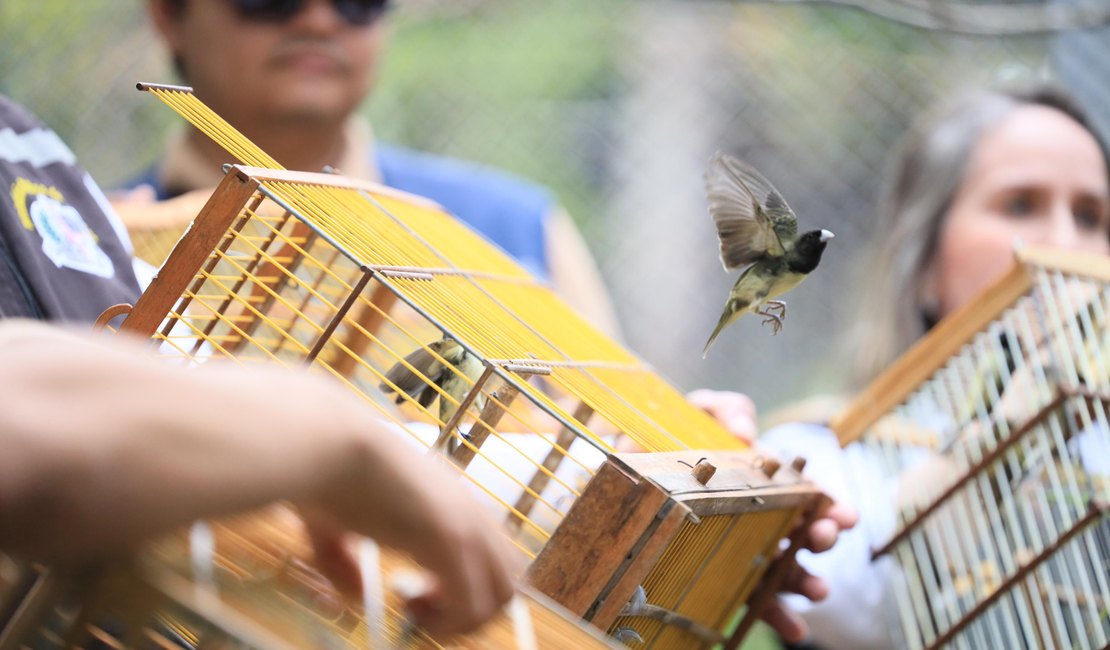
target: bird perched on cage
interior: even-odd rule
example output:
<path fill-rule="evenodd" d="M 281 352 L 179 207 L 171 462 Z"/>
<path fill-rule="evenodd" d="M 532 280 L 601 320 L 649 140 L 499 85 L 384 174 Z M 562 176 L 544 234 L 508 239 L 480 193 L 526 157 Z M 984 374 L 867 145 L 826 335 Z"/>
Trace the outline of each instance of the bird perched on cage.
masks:
<path fill-rule="evenodd" d="M 453 453 L 458 446 L 458 439 L 452 435 L 448 427 L 466 396 L 485 368 L 481 360 L 452 338 L 446 337 L 416 349 L 392 366 L 384 375 L 384 380 L 378 387 L 387 394 L 397 392 L 396 403 L 400 404 L 408 397 L 417 401 L 420 406 L 428 408 L 438 396 L 441 433 L 434 446 L 438 448 L 446 447 L 447 453 Z M 472 402 L 479 411 L 484 407 L 487 398 L 480 392 Z"/>
<path fill-rule="evenodd" d="M 795 287 L 818 266 L 828 241 L 834 237 L 832 232 L 822 229 L 811 230 L 799 236 L 796 216 L 773 185 L 750 165 L 718 151 L 711 160 L 705 177 L 710 213 L 718 234 L 721 261 L 726 271 L 747 266 L 731 290 L 723 312 L 703 351 L 703 359 L 721 331 L 745 313 L 751 312 L 764 316 L 763 324 L 772 323 L 774 335 L 781 330 L 786 314 L 786 302 L 772 299 Z"/>

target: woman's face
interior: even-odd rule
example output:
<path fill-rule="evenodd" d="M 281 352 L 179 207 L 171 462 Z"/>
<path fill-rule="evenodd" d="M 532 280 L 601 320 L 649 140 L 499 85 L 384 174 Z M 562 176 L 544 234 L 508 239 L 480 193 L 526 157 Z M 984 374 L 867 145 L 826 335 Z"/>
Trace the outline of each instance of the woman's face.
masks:
<path fill-rule="evenodd" d="M 1106 164 L 1095 139 L 1084 128 L 1062 112 L 1047 107 L 1028 105 L 1017 108 L 983 136 L 971 155 L 966 174 L 941 227 L 937 251 L 925 276 L 924 299 L 935 305 L 941 318 L 967 303 L 1012 266 L 1015 239 L 1024 244 L 1106 254 L 1110 254 L 1110 200 Z"/>

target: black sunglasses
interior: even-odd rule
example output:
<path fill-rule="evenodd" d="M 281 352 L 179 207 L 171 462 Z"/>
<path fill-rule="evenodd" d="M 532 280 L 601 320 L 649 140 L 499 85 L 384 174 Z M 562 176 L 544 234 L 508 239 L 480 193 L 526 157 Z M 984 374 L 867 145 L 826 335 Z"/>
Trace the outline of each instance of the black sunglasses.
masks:
<path fill-rule="evenodd" d="M 303 8 L 306 0 L 233 0 L 232 4 L 239 15 L 245 20 L 280 23 L 288 21 Z M 365 26 L 371 24 L 389 8 L 390 0 L 331 0 L 332 6 L 345 22 L 351 25 Z"/>

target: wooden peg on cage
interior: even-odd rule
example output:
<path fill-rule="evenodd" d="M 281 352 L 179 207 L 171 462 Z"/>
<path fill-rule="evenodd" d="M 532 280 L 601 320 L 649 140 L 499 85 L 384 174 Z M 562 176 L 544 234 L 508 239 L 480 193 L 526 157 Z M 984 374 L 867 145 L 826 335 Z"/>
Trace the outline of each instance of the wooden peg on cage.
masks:
<path fill-rule="evenodd" d="M 555 474 L 577 435 L 574 431 L 564 426 L 557 435 L 552 447 L 527 485 L 527 489 L 523 492 L 508 515 L 507 525 L 511 531 L 519 528 L 524 520 L 527 519 L 539 496 L 550 482 L 551 476 Z M 585 402 L 579 402 L 573 414 L 574 420 L 585 425 L 594 412 L 594 408 Z"/>
<path fill-rule="evenodd" d="M 768 457 L 759 457 L 756 461 L 756 465 L 768 479 L 773 478 L 781 467 L 781 462 L 776 459 Z"/>
<path fill-rule="evenodd" d="M 700 485 L 706 486 L 708 482 L 715 474 L 717 470 L 716 466 L 703 457 L 694 466 L 691 472 Z"/>

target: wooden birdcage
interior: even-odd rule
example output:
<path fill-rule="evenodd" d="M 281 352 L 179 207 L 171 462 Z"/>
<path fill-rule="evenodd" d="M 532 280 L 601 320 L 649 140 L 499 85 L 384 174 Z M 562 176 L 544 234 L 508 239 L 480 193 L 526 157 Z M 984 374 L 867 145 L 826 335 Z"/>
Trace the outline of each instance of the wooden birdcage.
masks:
<path fill-rule="evenodd" d="M 628 351 L 592 327 L 496 247 L 427 200 L 341 175 L 285 171 L 181 87 L 142 85 L 220 143 L 242 164 L 226 166 L 223 180 L 135 305 L 107 312 L 104 321 L 123 315 L 119 331 L 153 339 L 158 352 L 185 365 L 218 361 L 305 366 L 349 387 L 396 430 L 398 443 L 445 456 L 460 473 L 461 485 L 499 514 L 514 545 L 529 564 L 526 588 L 510 612 L 460 643 L 469 647 L 581 647 L 623 640 L 655 648 L 736 647 L 781 580 L 802 540 L 789 537 L 799 524 L 817 516 L 827 501 L 799 476 L 800 464 L 785 466 L 753 453 Z M 192 544 L 179 541 L 155 546 L 156 566 L 193 585 L 206 563 L 238 567 L 208 586 L 217 593 L 254 585 L 237 603 L 268 601 L 289 587 L 300 592 L 279 599 L 301 613 L 276 616 L 283 622 L 310 620 L 309 633 L 335 647 L 376 647 L 433 641 L 409 630 L 396 597 L 386 596 L 372 617 L 369 607 L 324 616 L 303 587 L 308 578 L 281 581 L 281 589 L 262 590 L 252 575 L 273 575 L 275 568 L 254 569 L 258 556 L 274 555 L 282 568 L 301 556 L 275 549 L 270 536 L 224 533 L 223 537 L 248 541 L 229 546 L 221 541 L 198 566 Z M 392 574 L 407 570 L 404 558 L 382 551 L 368 569 L 388 593 Z M 253 628 L 268 629 L 270 618 L 243 606 L 235 610 Z M 643 452 L 616 455 L 617 440 L 628 441 Z M 526 634 L 521 620 L 543 621 Z"/>
<path fill-rule="evenodd" d="M 283 526 L 254 516 L 213 525 L 211 544 L 197 542 L 196 535 L 168 537 L 132 564 L 104 566 L 75 573 L 37 566 L 22 566 L 13 574 L 0 577 L 0 602 L 13 611 L 1 610 L 0 645 L 4 650 L 62 648 L 264 648 L 274 650 L 361 648 L 439 648 L 444 646 L 409 624 L 400 612 L 400 596 L 371 581 L 366 584 L 381 591 L 358 608 L 335 596 L 325 578 L 297 557 L 307 557 L 301 537 Z M 615 645 L 598 631 L 581 625 L 559 605 L 534 592 L 521 591 L 503 613 L 475 633 L 451 639 L 448 648 L 611 648 Z M 364 567 L 364 578 L 402 570 L 400 558 L 375 554 L 374 561 L 381 560 L 381 567 Z M 212 558 L 198 559 L 196 547 L 208 545 L 214 553 Z M 266 534 L 253 538 L 243 532 Z"/>
<path fill-rule="evenodd" d="M 879 500 L 863 510 L 896 508 L 898 522 L 887 543 L 873 552 L 876 561 L 889 561 L 905 645 L 910 648 L 1106 648 L 1110 638 L 1110 268 L 1110 259 L 1073 253 L 1022 250 L 1012 271 L 963 309 L 945 320 L 874 382 L 833 424 L 842 444 L 858 443 L 872 470 L 900 486 L 894 504 L 884 495 L 860 495 Z"/>

